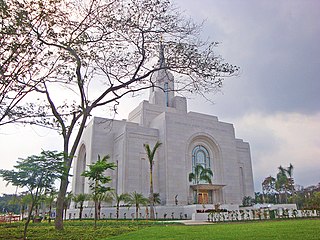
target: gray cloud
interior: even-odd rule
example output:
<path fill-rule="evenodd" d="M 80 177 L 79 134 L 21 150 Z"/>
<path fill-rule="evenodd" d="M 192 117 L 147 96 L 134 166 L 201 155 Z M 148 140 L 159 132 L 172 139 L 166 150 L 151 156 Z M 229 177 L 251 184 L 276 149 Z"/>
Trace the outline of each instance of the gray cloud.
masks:
<path fill-rule="evenodd" d="M 290 112 L 313 113 L 320 111 L 320 83 L 317 69 L 320 65 L 320 48 L 318 44 L 320 40 L 320 16 L 317 10 L 320 6 L 320 2 L 316 1 L 226 1 L 219 0 L 211 1 L 189 1 L 176 0 L 176 2 L 189 14 L 198 20 L 205 19 L 204 34 L 215 40 L 223 42 L 217 50 L 227 61 L 241 67 L 241 77 L 226 81 L 222 96 L 214 96 L 216 104 L 215 108 L 216 112 L 228 117 L 234 117 L 259 110 L 266 113 L 279 112 Z"/>

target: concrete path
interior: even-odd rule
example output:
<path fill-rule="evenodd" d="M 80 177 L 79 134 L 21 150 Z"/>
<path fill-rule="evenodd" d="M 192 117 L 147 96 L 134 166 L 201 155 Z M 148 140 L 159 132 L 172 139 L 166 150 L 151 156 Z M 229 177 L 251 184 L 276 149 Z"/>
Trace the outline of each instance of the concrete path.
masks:
<path fill-rule="evenodd" d="M 198 221 L 194 220 L 172 220 L 174 221 L 163 221 L 164 225 L 166 222 L 169 223 L 167 222 L 174 223 L 181 223 L 185 225 L 208 225 L 212 224 L 210 225 L 215 224 L 211 222 L 196 220 Z"/>

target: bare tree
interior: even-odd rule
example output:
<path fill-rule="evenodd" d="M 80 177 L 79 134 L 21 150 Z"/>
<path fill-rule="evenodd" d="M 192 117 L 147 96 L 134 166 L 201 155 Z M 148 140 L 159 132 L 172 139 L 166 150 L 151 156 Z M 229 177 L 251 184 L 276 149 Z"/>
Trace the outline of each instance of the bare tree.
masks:
<path fill-rule="evenodd" d="M 35 36 L 31 33 L 31 29 L 28 25 L 28 18 L 31 17 L 33 21 L 38 21 L 38 16 L 28 16 L 23 4 L 16 1 L 10 1 L 0 0 L 0 23 L 1 27 L 0 36 L 0 126 L 13 121 L 17 119 L 17 108 L 23 108 L 20 104 L 27 94 L 30 93 L 39 82 L 36 78 L 40 77 L 39 70 L 34 63 L 40 59 L 41 49 L 37 44 Z M 15 114 L 15 118 L 11 117 Z"/>
<path fill-rule="evenodd" d="M 31 30 L 29 33 L 41 52 L 32 63 L 33 68 L 41 73 L 37 80 L 37 84 L 32 86 L 41 96 L 39 102 L 32 102 L 28 104 L 19 112 L 15 121 L 22 117 L 30 117 L 22 121 L 58 130 L 63 138 L 63 150 L 66 154 L 64 162 L 67 169 L 61 182 L 57 202 L 56 229 L 63 229 L 63 200 L 67 191 L 68 181 L 67 177 L 83 131 L 94 109 L 112 107 L 115 111 L 120 99 L 127 95 L 133 95 L 142 90 L 152 87 L 158 87 L 151 77 L 154 72 L 161 70 L 169 70 L 180 77 L 175 81 L 175 91 L 185 91 L 203 95 L 217 90 L 222 87 L 223 79 L 237 73 L 238 67 L 223 62 L 220 56 L 214 53 L 214 49 L 219 43 L 201 41 L 199 34 L 201 27 L 190 20 L 186 19 L 166 0 L 87 0 L 83 1 L 51 0 L 34 1 L 30 0 L 22 0 L 18 3 L 23 4 L 26 17 L 25 21 Z M 160 63 L 155 58 L 161 51 Z M 6 0 L 12 4 L 19 4 L 14 0 Z"/>

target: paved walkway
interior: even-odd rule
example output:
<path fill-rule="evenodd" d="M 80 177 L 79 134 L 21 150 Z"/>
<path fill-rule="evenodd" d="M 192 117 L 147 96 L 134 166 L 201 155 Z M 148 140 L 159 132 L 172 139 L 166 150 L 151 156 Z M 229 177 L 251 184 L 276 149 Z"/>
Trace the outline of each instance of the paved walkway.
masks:
<path fill-rule="evenodd" d="M 208 225 L 212 224 L 210 225 L 215 224 L 210 222 L 197 220 L 198 221 L 192 220 L 173 220 L 171 221 L 163 221 L 163 223 L 169 222 L 172 223 L 181 223 L 185 225 Z"/>

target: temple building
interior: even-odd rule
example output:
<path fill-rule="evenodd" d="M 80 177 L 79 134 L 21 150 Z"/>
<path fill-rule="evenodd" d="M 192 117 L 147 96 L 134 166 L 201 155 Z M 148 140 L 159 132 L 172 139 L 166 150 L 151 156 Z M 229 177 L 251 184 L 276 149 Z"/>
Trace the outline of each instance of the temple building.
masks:
<path fill-rule="evenodd" d="M 95 162 L 99 156 L 110 155 L 110 161 L 117 163 L 116 170 L 106 172 L 113 178 L 110 186 L 119 194 L 137 192 L 147 197 L 149 193 L 149 162 L 143 145 L 147 143 L 152 148 L 158 140 L 162 143 L 156 153 L 153 170 L 153 176 L 154 192 L 160 193 L 161 205 L 168 206 L 178 204 L 184 206 L 196 203 L 207 204 L 241 204 L 244 196 L 254 196 L 254 191 L 252 167 L 249 143 L 235 137 L 234 125 L 219 121 L 217 117 L 194 112 L 188 112 L 186 98 L 174 95 L 174 76 L 167 70 L 161 70 L 154 73 L 151 80 L 160 88 L 150 88 L 149 101 L 144 100 L 134 109 L 130 112 L 127 120 L 117 120 L 95 117 L 88 124 L 83 134 L 74 163 L 74 170 L 72 188 L 73 194 L 90 193 L 88 180 L 81 176 L 87 165 Z M 213 171 L 212 183 L 202 182 L 189 182 L 189 173 L 193 172 L 196 165 L 201 165 L 205 168 L 209 168 Z"/>

